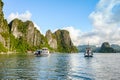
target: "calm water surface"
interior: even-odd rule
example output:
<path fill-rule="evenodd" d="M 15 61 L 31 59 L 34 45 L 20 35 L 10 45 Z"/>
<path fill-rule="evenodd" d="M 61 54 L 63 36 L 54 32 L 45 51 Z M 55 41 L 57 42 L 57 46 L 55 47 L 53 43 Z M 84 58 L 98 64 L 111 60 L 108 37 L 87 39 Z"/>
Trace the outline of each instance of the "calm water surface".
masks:
<path fill-rule="evenodd" d="M 98 53 L 94 54 L 94 57 L 90 58 L 85 58 L 83 55 L 83 53 L 78 53 L 80 54 L 51 54 L 50 56 L 46 57 L 36 57 L 32 55 L 0 55 L 0 80 L 3 79 L 3 80 L 10 79 L 17 79 L 21 80 L 19 79 L 25 80 L 23 79 L 36 80 L 120 80 L 120 54 L 102 54 Z"/>

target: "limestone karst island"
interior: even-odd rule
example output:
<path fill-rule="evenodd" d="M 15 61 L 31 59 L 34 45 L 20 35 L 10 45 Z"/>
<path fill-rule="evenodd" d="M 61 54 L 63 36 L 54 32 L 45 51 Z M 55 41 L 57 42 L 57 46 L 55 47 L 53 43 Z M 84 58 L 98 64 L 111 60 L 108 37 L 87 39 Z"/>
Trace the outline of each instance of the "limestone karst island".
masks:
<path fill-rule="evenodd" d="M 0 0 L 0 80 L 120 80 L 120 22 L 120 0 Z"/>
<path fill-rule="evenodd" d="M 4 6 L 4 3 L 0 0 L 0 53 L 15 52 L 23 52 L 34 51 L 38 49 L 40 49 L 44 47 L 46 47 L 52 52 L 59 52 L 70 53 L 77 52 L 77 49 L 73 44 L 69 35 L 69 32 L 65 30 L 60 30 L 60 29 L 56 31 L 53 34 L 49 29 L 46 33 L 45 36 L 42 34 L 41 33 L 34 25 L 32 21 L 28 21 L 24 22 L 22 20 L 16 19 L 12 20 L 9 24 L 7 21 L 4 17 L 4 14 L 2 10 Z"/>

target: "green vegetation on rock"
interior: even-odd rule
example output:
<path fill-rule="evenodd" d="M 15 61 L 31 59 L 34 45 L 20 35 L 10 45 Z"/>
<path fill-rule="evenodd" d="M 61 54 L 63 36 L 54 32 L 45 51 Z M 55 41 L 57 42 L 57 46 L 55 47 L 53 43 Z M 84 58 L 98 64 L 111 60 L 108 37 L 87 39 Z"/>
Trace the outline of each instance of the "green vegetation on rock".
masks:
<path fill-rule="evenodd" d="M 65 52 L 70 53 L 77 52 L 77 49 L 73 44 L 70 38 L 69 33 L 68 31 L 64 30 L 59 30 L 54 33 L 56 37 L 57 41 L 57 46 L 58 44 L 57 50 L 58 52 L 62 52 L 67 53 Z"/>
<path fill-rule="evenodd" d="M 8 50 L 4 47 L 2 43 L 0 41 L 0 52 L 7 52 Z"/>

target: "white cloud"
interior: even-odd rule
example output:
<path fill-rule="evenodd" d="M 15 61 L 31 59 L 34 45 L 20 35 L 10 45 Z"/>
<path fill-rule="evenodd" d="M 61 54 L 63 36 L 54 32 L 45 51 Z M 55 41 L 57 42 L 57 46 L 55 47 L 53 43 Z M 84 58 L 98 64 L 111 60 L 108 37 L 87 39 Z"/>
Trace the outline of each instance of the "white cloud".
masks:
<path fill-rule="evenodd" d="M 100 45 L 104 42 L 107 41 L 111 43 L 112 45 L 112 43 L 116 44 L 120 44 L 120 0 L 100 0 L 96 7 L 95 11 L 94 11 L 89 15 L 90 21 L 91 19 L 92 25 L 95 27 L 91 30 L 93 31 L 87 32 L 81 32 L 81 31 L 76 29 L 72 27 L 69 27 L 63 28 L 69 31 L 71 36 L 71 38 L 74 44 L 77 45 L 83 44 L 87 44 L 89 40 L 90 45 L 91 44 Z"/>
<path fill-rule="evenodd" d="M 120 44 L 120 36 L 119 38 L 120 32 L 120 14 L 119 16 L 120 12 L 120 0 L 100 0 L 98 4 L 97 5 L 96 10 L 91 13 L 90 16 L 89 16 L 92 21 L 93 27 L 94 25 L 94 29 L 96 32 L 96 36 L 99 37 L 99 43 L 103 41 L 103 42 L 106 41 L 107 41 L 111 43 L 116 43 Z"/>
<path fill-rule="evenodd" d="M 71 39 L 75 46 L 81 45 L 88 44 L 88 42 L 91 44 L 98 44 L 100 39 L 97 35 L 96 31 L 86 32 L 81 32 L 81 30 L 77 29 L 73 28 L 75 27 L 69 26 L 71 27 L 64 27 L 63 29 L 67 30 L 71 33 L 70 34 Z"/>
<path fill-rule="evenodd" d="M 23 21 L 30 20 L 32 15 L 29 11 L 25 11 L 24 13 L 19 14 L 18 12 L 14 13 L 11 13 L 8 17 L 7 19 L 8 21 L 9 22 L 16 18 L 21 19 Z"/>

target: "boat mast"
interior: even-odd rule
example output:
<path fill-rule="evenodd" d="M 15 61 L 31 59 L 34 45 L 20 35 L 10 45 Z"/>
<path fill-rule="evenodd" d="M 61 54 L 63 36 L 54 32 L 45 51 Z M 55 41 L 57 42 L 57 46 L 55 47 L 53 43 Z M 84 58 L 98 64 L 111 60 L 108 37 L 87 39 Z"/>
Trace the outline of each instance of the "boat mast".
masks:
<path fill-rule="evenodd" d="M 89 40 L 88 42 L 88 49 L 89 47 Z"/>

